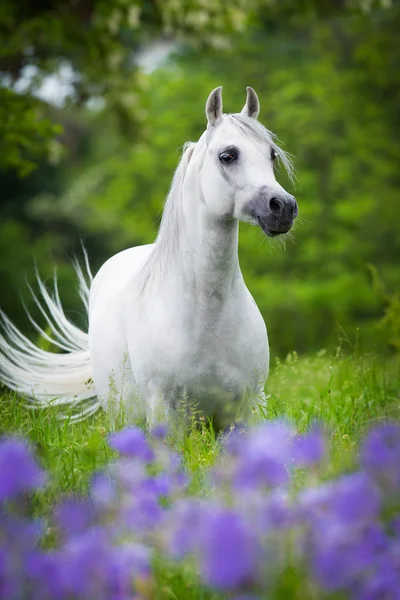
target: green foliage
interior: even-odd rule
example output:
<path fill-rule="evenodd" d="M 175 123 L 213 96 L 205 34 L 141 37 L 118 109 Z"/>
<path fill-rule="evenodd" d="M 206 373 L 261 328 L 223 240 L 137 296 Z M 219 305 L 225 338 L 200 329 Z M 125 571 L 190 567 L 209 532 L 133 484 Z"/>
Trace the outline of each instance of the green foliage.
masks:
<path fill-rule="evenodd" d="M 267 242 L 258 229 L 241 224 L 240 259 L 245 279 L 266 320 L 273 355 L 283 355 L 294 349 L 302 353 L 322 346 L 330 348 L 337 342 L 338 331 L 344 330 L 352 340 L 359 330 L 363 347 L 384 349 L 397 347 L 387 327 L 375 327 L 389 303 L 372 285 L 367 264 L 374 264 L 391 290 L 400 285 L 400 274 L 396 258 L 400 253 L 400 234 L 397 224 L 400 218 L 399 190 L 398 92 L 400 88 L 399 49 L 400 4 L 361 15 L 354 12 L 344 18 L 336 10 L 324 21 L 307 12 L 298 13 L 290 2 L 285 3 L 292 17 L 285 21 L 273 1 L 270 12 L 260 15 L 256 29 L 230 38 L 231 49 L 181 47 L 178 55 L 148 76 L 140 75 L 141 85 L 136 89 L 137 76 L 129 84 L 140 105 L 141 126 L 130 139 L 121 137 L 109 110 L 69 113 L 64 135 L 74 143 L 74 150 L 59 168 L 42 167 L 38 175 L 27 178 L 24 186 L 14 180 L 7 187 L 11 197 L 0 210 L 4 216 L 0 225 L 0 273 L 6 283 L 2 307 L 23 324 L 14 297 L 24 275 L 31 270 L 33 252 L 43 273 L 49 273 L 51 261 L 59 264 L 62 301 L 77 314 L 78 305 L 68 265 L 72 252 L 79 252 L 79 238 L 86 240 L 94 271 L 113 253 L 133 245 L 151 242 L 155 238 L 165 197 L 184 142 L 199 137 L 205 128 L 204 103 L 210 89 L 222 83 L 225 87 L 225 111 L 239 111 L 244 102 L 245 85 L 254 85 L 261 99 L 261 121 L 284 141 L 284 147 L 293 155 L 298 177 L 295 190 L 283 172 L 276 174 L 280 182 L 298 198 L 300 213 L 293 238 L 285 244 Z M 397 302 L 391 304 L 390 324 L 398 320 Z M 13 243 L 13 269 L 6 252 Z M 72 127 L 79 124 L 81 130 L 78 136 Z"/>
<path fill-rule="evenodd" d="M 372 276 L 374 288 L 379 296 L 382 298 L 385 304 L 384 315 L 377 324 L 377 327 L 385 331 L 389 342 L 397 351 L 400 351 L 400 292 L 389 292 L 386 287 L 374 265 L 368 265 Z"/>
<path fill-rule="evenodd" d="M 34 169 L 38 160 L 44 157 L 51 160 L 58 151 L 58 142 L 53 138 L 62 132 L 61 126 L 54 123 L 47 116 L 48 111 L 42 103 L 30 97 L 19 95 L 9 89 L 0 88 L 0 169 L 15 168 L 21 177 L 26 176 Z"/>
<path fill-rule="evenodd" d="M 52 151 L 58 128 L 52 125 L 50 111 L 41 110 L 39 116 L 39 103 L 32 98 L 40 89 L 46 76 L 68 70 L 70 87 L 68 103 L 83 106 L 92 98 L 101 98 L 126 133 L 134 135 L 141 121 L 140 98 L 142 79 L 135 62 L 138 51 L 149 39 L 174 36 L 195 43 L 220 46 L 227 43 L 228 35 L 243 28 L 258 1 L 240 0 L 231 6 L 223 1 L 169 0 L 162 2 L 149 2 L 145 0 L 82 0 L 78 3 L 70 0 L 58 0 L 50 3 L 30 2 L 26 0 L 4 0 L 0 7 L 0 70 L 2 77 L 0 84 L 13 88 L 23 79 L 24 94 L 19 96 L 7 89 L 0 89 L 1 144 L 0 167 L 15 168 L 24 176 L 33 168 L 40 157 Z"/>
<path fill-rule="evenodd" d="M 222 0 L 166 0 L 162 2 L 149 2 L 145 0 L 79 0 L 57 0 L 50 3 L 30 2 L 26 0 L 3 0 L 0 7 L 0 71 L 2 75 L 0 86 L 14 86 L 29 69 L 31 77 L 24 80 L 25 94 L 18 98 L 0 89 L 1 140 L 0 167 L 16 168 L 22 177 L 33 169 L 40 157 L 59 152 L 53 146 L 58 131 L 33 99 L 47 75 L 69 69 L 71 90 L 68 100 L 70 104 L 83 105 L 91 98 L 101 98 L 125 131 L 133 135 L 141 123 L 140 97 L 142 81 L 134 60 L 139 49 L 152 38 L 174 38 L 201 47 L 225 48 L 230 45 L 229 36 L 238 31 L 243 31 L 251 20 L 256 21 L 269 15 L 273 18 L 287 18 L 294 14 L 315 12 L 323 16 L 347 9 L 369 11 L 375 5 L 391 5 L 390 0 L 348 0 L 344 2 L 307 0 L 279 3 L 275 0 L 238 0 L 233 4 Z"/>

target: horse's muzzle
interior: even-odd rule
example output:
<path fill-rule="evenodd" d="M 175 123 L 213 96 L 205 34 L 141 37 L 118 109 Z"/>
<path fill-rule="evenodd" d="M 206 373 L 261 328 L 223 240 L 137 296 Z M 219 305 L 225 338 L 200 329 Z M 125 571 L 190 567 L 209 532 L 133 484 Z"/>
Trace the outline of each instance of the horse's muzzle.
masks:
<path fill-rule="evenodd" d="M 287 193 L 269 194 L 264 192 L 259 194 L 247 205 L 246 210 L 259 224 L 266 235 L 273 237 L 288 232 L 291 228 L 295 219 L 298 214 L 298 206 L 295 198 L 291 195 Z"/>

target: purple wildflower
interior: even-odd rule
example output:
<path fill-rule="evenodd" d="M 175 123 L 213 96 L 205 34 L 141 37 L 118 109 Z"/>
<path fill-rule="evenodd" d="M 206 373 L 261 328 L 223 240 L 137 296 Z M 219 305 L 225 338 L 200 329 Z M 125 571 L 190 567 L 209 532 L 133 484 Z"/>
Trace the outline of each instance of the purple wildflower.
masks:
<path fill-rule="evenodd" d="M 160 505 L 158 499 L 157 494 L 142 492 L 135 499 L 130 509 L 125 513 L 127 526 L 131 526 L 138 531 L 152 530 L 161 521 L 163 514 L 163 509 Z"/>
<path fill-rule="evenodd" d="M 198 545 L 199 536 L 201 532 L 204 519 L 205 519 L 205 504 L 196 499 L 195 498 L 178 500 L 170 509 L 168 522 L 166 525 L 167 534 L 166 543 L 169 553 L 176 558 L 181 558 L 187 553 L 192 552 Z"/>
<path fill-rule="evenodd" d="M 236 425 L 228 430 L 222 437 L 222 446 L 225 452 L 230 455 L 234 456 L 239 454 L 242 448 L 248 434 L 248 430 L 244 426 Z"/>
<path fill-rule="evenodd" d="M 141 487 L 142 491 L 146 491 L 158 497 L 162 496 L 166 496 L 170 493 L 171 487 L 171 483 L 169 475 L 165 473 L 161 473 L 153 477 L 149 477 L 143 480 Z"/>
<path fill-rule="evenodd" d="M 388 542 L 383 531 L 378 526 L 368 525 L 362 530 L 350 535 L 346 529 L 328 525 L 328 527 L 318 533 L 316 537 L 313 553 L 313 572 L 320 585 L 327 591 L 335 591 L 352 587 L 366 576 L 371 571 L 386 547 Z"/>
<path fill-rule="evenodd" d="M 120 431 L 110 435 L 109 442 L 110 446 L 118 452 L 126 456 L 134 458 L 138 458 L 146 462 L 151 462 L 154 457 L 154 453 L 143 431 L 139 427 L 131 426 Z"/>
<path fill-rule="evenodd" d="M 204 521 L 202 533 L 199 540 L 200 568 L 203 577 L 206 583 L 219 589 L 234 589 L 249 581 L 255 573 L 257 568 L 258 548 L 255 534 L 245 522 L 241 516 L 233 511 L 219 508 L 208 511 L 207 517 Z"/>
<path fill-rule="evenodd" d="M 63 547 L 59 557 L 58 565 L 60 576 L 60 588 L 67 598 L 71 596 L 79 598 L 95 598 L 107 600 L 107 589 L 110 585 L 112 564 L 110 560 L 112 553 L 112 546 L 104 530 L 97 528 L 75 536 L 71 537 Z"/>
<path fill-rule="evenodd" d="M 152 428 L 151 433 L 150 431 L 151 436 L 157 439 L 163 440 L 167 437 L 168 433 L 168 428 L 166 425 L 162 424 L 158 424 Z"/>
<path fill-rule="evenodd" d="M 344 476 L 337 481 L 304 490 L 299 495 L 300 512 L 313 523 L 319 522 L 338 523 L 344 526 L 357 526 L 377 517 L 380 509 L 380 494 L 378 489 L 366 475 L 361 473 Z"/>
<path fill-rule="evenodd" d="M 93 521 L 94 513 L 92 504 L 87 499 L 76 497 L 69 497 L 60 502 L 56 508 L 54 516 L 58 525 L 69 535 L 73 535 L 77 533 L 81 533 L 87 529 Z"/>
<path fill-rule="evenodd" d="M 400 544 L 400 515 L 398 515 L 392 520 L 391 525 L 392 528 L 394 533 L 398 539 Z"/>
<path fill-rule="evenodd" d="M 342 477 L 332 488 L 332 494 L 329 503 L 332 516 L 338 519 L 344 524 L 352 525 L 369 521 L 374 519 L 378 516 L 380 508 L 380 495 L 379 491 L 372 481 L 364 474 L 353 474 Z"/>
<path fill-rule="evenodd" d="M 39 600 L 52 600 L 64 598 L 64 595 L 61 584 L 61 571 L 60 564 L 62 560 L 62 554 L 58 551 L 47 553 L 40 550 L 36 550 L 28 555 L 25 562 L 25 573 L 28 578 L 32 592 L 31 598 L 36 598 Z"/>
<path fill-rule="evenodd" d="M 115 558 L 115 562 L 118 567 L 121 574 L 128 577 L 128 581 L 132 579 L 133 576 L 149 576 L 151 572 L 151 568 L 152 550 L 148 547 L 142 544 L 129 542 L 116 547 Z"/>
<path fill-rule="evenodd" d="M 117 501 L 117 492 L 116 487 L 110 476 L 106 473 L 96 473 L 92 480 L 91 489 L 91 500 L 96 508 L 101 511 L 112 509 L 115 505 Z"/>
<path fill-rule="evenodd" d="M 399 469 L 397 460 L 399 427 L 390 425 L 370 433 L 363 445 L 361 457 L 364 470 L 299 492 L 296 485 L 288 489 L 289 470 L 294 464 L 305 468 L 318 462 L 325 453 L 324 441 L 319 430 L 295 438 L 291 429 L 281 424 L 269 424 L 229 438 L 213 482 L 208 478 L 207 499 L 189 495 L 181 457 L 159 441 L 153 441 L 154 451 L 141 430 L 132 427 L 111 436 L 110 444 L 124 455 L 93 479 L 89 498 L 68 497 L 57 505 L 54 515 L 57 547 L 49 553 L 37 547 L 45 532 L 42 522 L 21 517 L 22 504 L 0 506 L 0 597 L 56 600 L 133 600 L 143 584 L 143 596 L 147 596 L 154 547 L 178 559 L 190 552 L 204 584 L 237 600 L 254 600 L 275 594 L 289 566 L 309 568 L 298 583 L 308 589 L 305 579 L 311 576 L 313 588 L 321 595 L 338 592 L 354 600 L 400 600 L 400 521 L 396 494 L 391 494 Z M 44 479 L 23 441 L 9 440 L 0 443 L 0 467 L 5 463 L 6 483 L 0 482 L 3 498 L 7 499 L 32 488 Z M 27 475 L 22 484 L 10 476 L 14 464 Z M 386 502 L 387 491 L 392 502 Z"/>
<path fill-rule="evenodd" d="M 269 494 L 267 498 L 261 497 L 256 515 L 258 527 L 262 528 L 262 531 L 266 533 L 273 531 L 281 531 L 286 530 L 291 526 L 295 524 L 295 512 L 289 501 L 289 497 L 286 491 L 279 489 L 275 489 Z"/>
<path fill-rule="evenodd" d="M 43 485 L 45 478 L 44 472 L 39 468 L 30 451 L 26 443 L 21 439 L 9 438 L 0 441 L 0 502 L 6 500 L 10 499 L 21 493 L 31 491 Z"/>
<path fill-rule="evenodd" d="M 296 466 L 303 467 L 319 463 L 324 458 L 326 451 L 326 440 L 321 430 L 314 430 L 304 435 L 297 435 L 293 440 L 292 455 Z"/>
<path fill-rule="evenodd" d="M 239 489 L 269 486 L 275 486 L 285 484 L 289 481 L 290 475 L 286 466 L 290 453 L 290 447 L 292 431 L 288 427 L 281 424 L 270 424 L 255 429 L 252 433 L 244 438 L 239 453 L 238 461 L 234 477 L 235 487 Z"/>
<path fill-rule="evenodd" d="M 0 548 L 0 598 L 4 599 L 13 598 L 22 598 L 23 596 L 24 581 L 21 566 L 10 553 L 10 551 L 4 548 Z"/>
<path fill-rule="evenodd" d="M 387 484 L 395 489 L 400 488 L 400 425 L 393 423 L 387 423 L 376 428 L 370 431 L 363 443 L 361 448 L 360 459 L 362 467 L 373 476 L 376 480 Z"/>

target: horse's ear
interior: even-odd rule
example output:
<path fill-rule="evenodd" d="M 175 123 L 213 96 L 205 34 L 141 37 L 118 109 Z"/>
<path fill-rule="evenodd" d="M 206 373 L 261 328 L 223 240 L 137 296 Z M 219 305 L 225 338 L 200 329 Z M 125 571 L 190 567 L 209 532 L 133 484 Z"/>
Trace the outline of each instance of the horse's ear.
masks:
<path fill-rule="evenodd" d="M 219 86 L 212 91 L 209 96 L 206 103 L 206 113 L 209 125 L 213 126 L 221 119 L 222 115 L 222 86 Z"/>
<path fill-rule="evenodd" d="M 260 106 L 258 97 L 256 93 L 252 88 L 248 86 L 247 88 L 247 95 L 246 102 L 241 112 L 244 115 L 254 119 L 257 119 L 260 110 Z"/>

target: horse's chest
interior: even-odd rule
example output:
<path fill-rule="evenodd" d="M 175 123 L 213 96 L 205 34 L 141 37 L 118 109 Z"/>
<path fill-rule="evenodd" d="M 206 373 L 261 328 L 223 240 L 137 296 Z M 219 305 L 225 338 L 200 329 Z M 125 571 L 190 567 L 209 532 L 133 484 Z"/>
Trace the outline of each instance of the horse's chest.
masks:
<path fill-rule="evenodd" d="M 219 396 L 224 390 L 235 396 L 242 395 L 247 388 L 255 389 L 266 378 L 268 367 L 268 342 L 264 323 L 256 307 L 244 305 L 240 313 L 232 302 L 219 311 L 209 311 L 196 308 L 163 315 L 158 327 L 155 322 L 153 333 L 147 335 L 147 347 L 153 350 L 148 354 L 143 343 L 141 352 L 143 369 L 141 372 L 145 385 L 155 385 L 161 392 L 182 390 L 192 396 L 198 397 L 204 394 Z M 155 340 L 149 340 L 152 334 Z"/>

